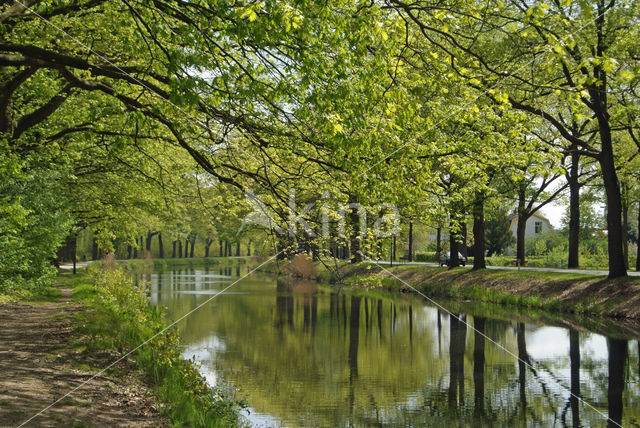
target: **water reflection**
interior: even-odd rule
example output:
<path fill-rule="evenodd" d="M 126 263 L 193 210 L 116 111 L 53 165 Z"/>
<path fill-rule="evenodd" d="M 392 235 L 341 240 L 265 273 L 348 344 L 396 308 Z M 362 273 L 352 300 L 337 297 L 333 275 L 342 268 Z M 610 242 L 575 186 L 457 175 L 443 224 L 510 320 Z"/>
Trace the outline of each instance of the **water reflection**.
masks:
<path fill-rule="evenodd" d="M 579 328 L 571 330 L 560 328 L 461 313 L 451 316 L 410 297 L 378 298 L 333 292 L 312 282 L 285 280 L 265 276 L 243 281 L 180 323 L 180 334 L 186 346 L 184 355 L 197 357 L 202 363 L 202 370 L 212 384 L 224 381 L 238 388 L 237 398 L 246 398 L 251 406 L 247 417 L 254 425 L 279 426 L 512 426 L 632 426 L 640 423 L 638 376 L 640 371 L 637 346 L 630 346 L 629 341 L 601 336 Z M 212 271 L 194 270 L 155 272 L 151 275 L 151 300 L 167 308 L 169 318 L 178 318 L 208 297 L 199 293 L 217 293 L 242 273 L 223 266 Z M 578 397 L 583 397 L 598 410 L 583 404 Z"/>

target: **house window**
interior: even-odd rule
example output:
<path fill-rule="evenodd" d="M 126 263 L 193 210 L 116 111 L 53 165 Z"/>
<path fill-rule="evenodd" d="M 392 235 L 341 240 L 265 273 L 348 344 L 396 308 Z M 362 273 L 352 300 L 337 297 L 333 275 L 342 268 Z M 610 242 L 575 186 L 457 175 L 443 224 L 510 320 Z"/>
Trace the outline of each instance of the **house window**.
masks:
<path fill-rule="evenodd" d="M 542 232 L 542 222 L 540 221 L 536 221 L 535 224 L 535 233 L 538 234 Z"/>

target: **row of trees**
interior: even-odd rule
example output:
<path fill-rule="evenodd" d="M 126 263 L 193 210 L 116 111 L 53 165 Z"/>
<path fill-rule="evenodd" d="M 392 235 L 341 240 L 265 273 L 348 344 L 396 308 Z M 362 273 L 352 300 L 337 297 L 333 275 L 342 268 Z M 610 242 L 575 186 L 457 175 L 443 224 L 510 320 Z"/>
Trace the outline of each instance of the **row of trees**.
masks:
<path fill-rule="evenodd" d="M 609 276 L 626 276 L 625 249 L 628 206 L 638 201 L 638 28 L 638 2 L 523 2 L 511 0 L 495 5 L 464 1 L 301 2 L 279 1 L 223 3 L 207 1 L 45 1 L 0 2 L 0 85 L 0 133 L 2 137 L 3 205 L 1 267 L 4 276 L 38 277 L 64 237 L 82 227 L 94 230 L 99 247 L 109 249 L 118 238 L 137 248 L 136 238 L 159 230 L 175 243 L 196 234 L 207 242 L 233 238 L 250 207 L 244 193 L 251 191 L 280 230 L 287 232 L 292 215 L 291 189 L 295 189 L 295 207 L 319 235 L 325 217 L 332 233 L 319 237 L 270 235 L 277 249 L 293 248 L 300 241 L 356 260 L 379 253 L 385 240 L 372 231 L 396 232 L 392 221 L 367 222 L 367 234 L 359 230 L 358 208 L 377 218 L 394 205 L 408 224 L 417 221 L 449 228 L 452 250 L 459 244 L 467 216 L 472 217 L 477 268 L 484 268 L 484 206 L 508 200 L 518 211 L 518 238 L 522 237 L 526 219 L 566 189 L 569 193 L 570 217 L 569 266 L 577 267 L 580 230 L 580 191 L 588 183 L 602 183 L 606 200 Z M 347 233 L 339 237 L 340 215 L 346 215 Z M 518 239 L 517 257 L 524 259 L 524 240 Z M 452 251 L 452 265 L 457 264 L 457 251 Z"/>

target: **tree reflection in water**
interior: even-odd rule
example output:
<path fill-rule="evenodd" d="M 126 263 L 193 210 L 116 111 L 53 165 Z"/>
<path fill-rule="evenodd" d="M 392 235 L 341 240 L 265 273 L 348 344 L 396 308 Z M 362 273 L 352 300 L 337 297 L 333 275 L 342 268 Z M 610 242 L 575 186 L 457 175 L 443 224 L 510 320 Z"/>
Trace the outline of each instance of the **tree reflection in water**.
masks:
<path fill-rule="evenodd" d="M 525 324 L 522 316 L 505 314 L 500 321 L 486 310 L 462 315 L 460 320 L 407 295 L 385 298 L 355 296 L 325 288 L 319 289 L 313 282 L 261 278 L 245 280 L 179 324 L 179 333 L 186 346 L 185 356 L 197 355 L 210 379 L 222 379 L 241 389 L 237 398 L 246 398 L 251 407 L 251 419 L 267 414 L 265 425 L 308 426 L 551 426 L 603 426 L 605 419 L 574 396 L 583 397 L 590 403 L 601 403 L 611 419 L 608 426 L 631 425 L 632 420 L 640 420 L 640 405 L 633 399 L 640 395 L 637 376 L 625 376 L 626 370 L 640 371 L 640 366 L 625 364 L 629 359 L 628 342 L 620 339 L 607 339 L 584 330 L 551 329 L 531 323 Z M 221 289 L 232 280 L 219 277 L 217 268 L 213 272 L 191 271 L 153 272 L 151 297 L 153 302 L 167 307 L 168 318 L 178 318 L 212 294 L 193 294 L 192 290 Z M 231 273 L 228 268 L 220 267 L 221 274 Z M 635 358 L 637 348 L 634 344 L 631 356 Z M 505 347 L 508 352 L 495 345 L 494 341 Z"/>

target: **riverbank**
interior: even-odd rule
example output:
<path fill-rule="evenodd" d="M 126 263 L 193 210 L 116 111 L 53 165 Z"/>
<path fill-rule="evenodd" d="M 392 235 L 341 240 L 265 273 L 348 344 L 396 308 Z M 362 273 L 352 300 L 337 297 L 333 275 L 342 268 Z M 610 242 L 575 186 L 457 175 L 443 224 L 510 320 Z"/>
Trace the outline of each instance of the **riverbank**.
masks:
<path fill-rule="evenodd" d="M 307 276 L 316 278 L 320 281 L 350 287 L 356 290 L 382 290 L 392 292 L 423 294 L 429 298 L 442 298 L 483 302 L 569 313 L 596 315 L 617 318 L 626 318 L 640 321 L 640 277 L 629 277 L 611 280 L 602 275 L 549 271 L 487 269 L 476 271 L 465 268 L 452 269 L 419 265 L 409 265 L 387 266 L 366 262 L 355 264 L 341 262 L 333 264 L 313 263 L 313 267 L 306 266 L 298 260 L 291 262 L 270 263 L 260 270 L 292 276 Z"/>
<path fill-rule="evenodd" d="M 0 337 L 1 369 L 5 374 L 0 381 L 0 425 L 19 425 L 59 398 L 64 398 L 30 422 L 30 426 L 238 426 L 236 404 L 209 388 L 192 361 L 181 358 L 177 336 L 173 329 L 164 331 L 166 324 L 159 312 L 149 306 L 144 290 L 132 286 L 131 278 L 120 269 L 103 269 L 97 264 L 74 275 L 69 272 L 61 272 L 56 281 L 56 289 L 60 291 L 60 297 L 49 301 L 23 302 L 0 305 L 0 317 L 3 327 Z M 149 342 L 121 360 L 124 355 L 151 338 Z M 64 395 L 81 385 L 79 389 L 69 395 Z"/>
<path fill-rule="evenodd" d="M 381 288 L 393 291 L 425 294 L 430 297 L 441 297 L 495 303 L 564 312 L 606 316 L 620 318 L 640 319 L 640 278 L 632 277 L 613 279 L 598 275 L 535 271 L 489 270 L 474 271 L 462 268 L 450 269 L 435 267 L 409 265 L 390 267 L 383 267 L 368 263 L 353 265 L 342 265 L 334 275 L 334 281 L 340 279 L 344 284 L 361 289 Z"/>

